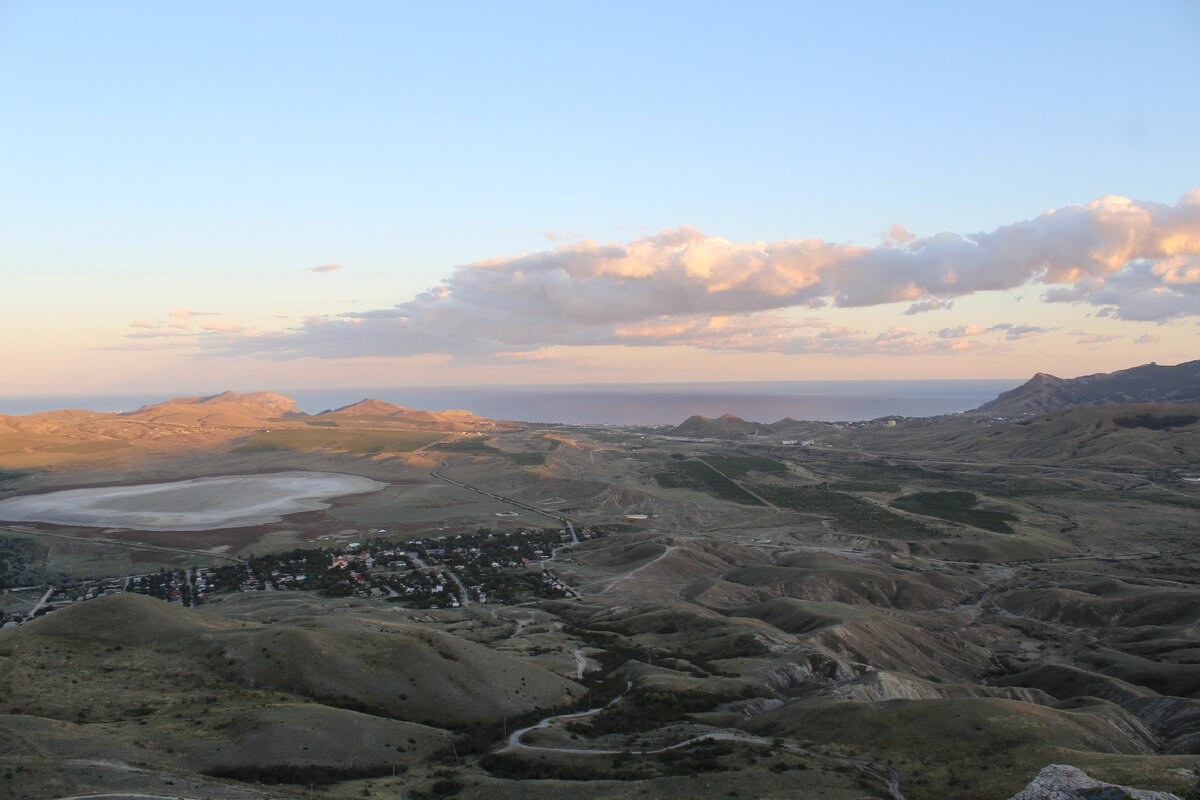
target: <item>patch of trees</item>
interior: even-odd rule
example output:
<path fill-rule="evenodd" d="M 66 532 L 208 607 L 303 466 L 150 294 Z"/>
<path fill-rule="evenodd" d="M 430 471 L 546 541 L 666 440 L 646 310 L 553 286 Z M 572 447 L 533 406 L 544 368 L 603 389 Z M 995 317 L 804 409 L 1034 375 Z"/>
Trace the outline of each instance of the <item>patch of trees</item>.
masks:
<path fill-rule="evenodd" d="M 796 487 L 786 486 L 759 485 L 754 488 L 759 494 L 776 505 L 803 512 L 832 517 L 836 528 L 849 532 L 875 536 L 889 536 L 895 538 L 918 539 L 939 536 L 938 531 L 915 520 L 890 512 L 884 508 L 850 494 L 813 486 Z"/>
<path fill-rule="evenodd" d="M 736 678 L 736 674 L 724 672 L 719 666 L 698 653 L 661 648 L 647 648 L 634 643 L 623 632 L 597 628 L 569 628 L 570 633 L 601 651 L 594 656 L 601 664 L 599 675 L 606 675 L 629 661 L 638 661 L 648 664 L 668 665 L 673 669 L 686 672 L 701 678 L 715 676 Z M 723 653 L 724 658 L 750 657 L 764 653 L 767 647 L 752 635 L 740 636 L 727 646 Z M 606 700 L 621 692 L 616 690 Z"/>
<path fill-rule="evenodd" d="M 979 500 L 974 493 L 963 491 L 945 491 L 943 492 L 920 492 L 902 496 L 892 501 L 891 506 L 913 513 L 959 522 L 995 532 L 1009 533 L 1013 531 L 1007 522 L 1018 520 L 1016 516 L 1008 513 L 975 508 Z"/>
<path fill-rule="evenodd" d="M 693 691 L 677 691 L 637 689 L 627 694 L 621 701 L 607 707 L 594 716 L 573 722 L 566 726 L 571 732 L 590 737 L 616 733 L 633 733 L 649 731 L 674 723 L 684 721 L 691 714 L 710 710 L 724 702 L 740 698 L 740 695 L 722 695 Z"/>
<path fill-rule="evenodd" d="M 703 462 L 694 460 L 688 460 L 670 463 L 667 470 L 652 475 L 656 482 L 665 488 L 682 488 L 702 492 L 719 499 L 744 505 L 762 506 L 761 502 L 731 480 Z"/>
<path fill-rule="evenodd" d="M 1144 413 L 1134 416 L 1118 417 L 1113 420 L 1115 424 L 1124 428 L 1143 428 L 1153 430 L 1169 430 L 1173 428 L 1188 426 L 1200 421 L 1200 417 L 1193 415 L 1170 415 L 1156 416 L 1150 413 Z"/>
<path fill-rule="evenodd" d="M 752 471 L 772 473 L 780 473 L 789 471 L 786 465 L 773 459 L 757 456 L 704 455 L 704 461 L 721 472 L 732 478 L 738 478 Z"/>
<path fill-rule="evenodd" d="M 46 552 L 44 548 L 32 542 L 16 538 L 0 537 L 0 589 L 33 584 L 42 584 L 50 582 L 53 577 L 36 563 L 43 560 Z"/>
<path fill-rule="evenodd" d="M 571 764 L 529 759 L 510 753 L 490 753 L 479 761 L 480 766 L 495 776 L 515 780 L 556 780 L 579 781 L 610 780 L 630 781 L 650 779 L 657 776 L 645 767 L 625 767 L 626 758 L 615 758 L 608 765 L 598 761 L 586 764 Z"/>
<path fill-rule="evenodd" d="M 574 764 L 530 758 L 511 753 L 492 753 L 481 758 L 480 765 L 495 776 L 515 780 L 562 780 L 575 781 L 618 780 L 625 781 L 644 780 L 665 775 L 693 775 L 699 773 L 729 771 L 732 767 L 721 759 L 734 752 L 733 744 L 702 741 L 691 747 L 668 750 L 645 757 L 652 760 L 632 765 L 631 761 L 638 757 L 626 752 L 615 752 L 606 762 L 594 758 L 585 764 Z"/>
<path fill-rule="evenodd" d="M 274 764 L 268 765 L 218 766 L 205 771 L 211 777 L 236 780 L 244 782 L 269 784 L 326 785 L 348 780 L 379 777 L 392 774 L 394 765 L 335 766 L 329 765 Z"/>

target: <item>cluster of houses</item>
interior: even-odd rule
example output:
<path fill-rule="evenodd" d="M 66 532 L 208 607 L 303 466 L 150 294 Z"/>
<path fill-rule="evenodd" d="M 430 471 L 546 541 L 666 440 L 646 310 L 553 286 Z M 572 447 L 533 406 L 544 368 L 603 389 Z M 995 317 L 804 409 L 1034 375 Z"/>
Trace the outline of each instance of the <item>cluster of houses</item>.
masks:
<path fill-rule="evenodd" d="M 535 597 L 577 597 L 573 589 L 549 569 L 546 561 L 572 541 L 568 530 L 543 529 L 510 531 L 485 530 L 399 542 L 390 541 L 352 542 L 341 548 L 302 549 L 253 557 L 240 564 L 161 572 L 116 579 L 53 596 L 46 604 L 48 610 L 101 595 L 132 591 L 194 608 L 214 595 L 244 591 L 308 590 L 328 596 L 350 596 L 395 602 L 414 608 L 456 608 L 472 603 L 512 603 Z M 598 530 L 586 527 L 578 532 L 578 539 L 587 540 L 603 534 Z"/>
<path fill-rule="evenodd" d="M 339 548 L 303 549 L 251 557 L 243 563 L 169 571 L 90 582 L 49 596 L 36 611 L 41 613 L 102 595 L 127 591 L 145 594 L 193 608 L 217 594 L 237 592 L 307 590 L 330 596 L 349 596 L 378 599 L 416 608 L 454 608 L 475 603 L 515 603 L 534 597 L 572 597 L 578 594 L 549 568 L 548 561 L 556 551 L 574 541 L 567 530 L 542 529 L 496 532 L 484 530 L 398 542 L 382 540 L 354 542 Z M 604 535 L 599 529 L 584 528 L 577 533 L 580 541 Z"/>

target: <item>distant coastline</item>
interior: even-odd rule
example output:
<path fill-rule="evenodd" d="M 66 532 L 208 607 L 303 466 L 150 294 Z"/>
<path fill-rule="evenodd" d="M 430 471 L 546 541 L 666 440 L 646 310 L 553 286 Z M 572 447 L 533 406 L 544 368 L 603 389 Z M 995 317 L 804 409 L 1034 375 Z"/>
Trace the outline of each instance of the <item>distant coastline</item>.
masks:
<path fill-rule="evenodd" d="M 822 421 L 854 421 L 892 415 L 922 417 L 970 410 L 1021 384 L 1023 379 L 993 379 L 989 380 L 888 380 L 593 384 L 363 388 L 291 390 L 268 387 L 240 387 L 248 391 L 268 389 L 295 399 L 298 408 L 313 414 L 373 397 L 405 406 L 427 410 L 462 408 L 486 417 L 550 423 L 647 425 L 676 424 L 695 414 L 713 417 L 731 413 L 748 420 L 771 422 L 786 417 Z M 0 396 L 0 414 L 19 415 L 69 408 L 108 412 L 127 411 L 185 393 Z M 211 387 L 206 393 L 217 393 L 229 387 Z"/>

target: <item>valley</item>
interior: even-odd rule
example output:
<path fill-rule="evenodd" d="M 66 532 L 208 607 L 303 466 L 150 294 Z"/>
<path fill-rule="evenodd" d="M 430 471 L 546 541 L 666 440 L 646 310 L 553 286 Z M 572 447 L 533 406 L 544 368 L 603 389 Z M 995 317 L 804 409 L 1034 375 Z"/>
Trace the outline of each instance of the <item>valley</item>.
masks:
<path fill-rule="evenodd" d="M 464 412 L 420 412 L 374 401 L 319 415 L 295 415 L 277 394 L 176 400 L 120 416 L 69 411 L 1 419 L 0 544 L 8 619 L 0 643 L 0 794 L 29 799 L 108 793 L 201 797 L 648 797 L 1009 798 L 1049 763 L 1071 764 L 1112 783 L 1171 792 L 1186 785 L 1200 749 L 1200 482 L 1200 409 L 1189 404 L 1085 406 L 1009 419 L 983 414 L 848 425 L 805 422 L 761 432 L 726 418 L 663 428 L 553 426 L 480 419 Z M 207 526 L 152 530 L 120 517 L 6 519 L 3 509 L 64 492 L 236 476 L 267 478 L 299 472 L 334 473 L 362 488 L 273 519 L 233 515 Z M 196 575 L 245 575 L 245 580 L 205 582 L 206 596 L 196 597 Z M 48 586 L 65 602 L 36 614 Z"/>

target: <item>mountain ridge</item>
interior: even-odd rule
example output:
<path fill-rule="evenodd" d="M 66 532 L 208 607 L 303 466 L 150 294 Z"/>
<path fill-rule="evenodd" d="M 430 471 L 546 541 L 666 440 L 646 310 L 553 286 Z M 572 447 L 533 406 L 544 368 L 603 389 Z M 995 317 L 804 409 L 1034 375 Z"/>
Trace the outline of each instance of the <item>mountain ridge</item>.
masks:
<path fill-rule="evenodd" d="M 1023 385 L 1000 394 L 997 398 L 974 409 L 976 413 L 1032 415 L 1060 410 L 1075 406 L 1126 403 L 1200 403 L 1200 359 L 1171 366 L 1158 365 L 1154 362 L 1109 373 L 1097 373 L 1072 379 L 1064 379 L 1042 372 L 1037 373 Z"/>

